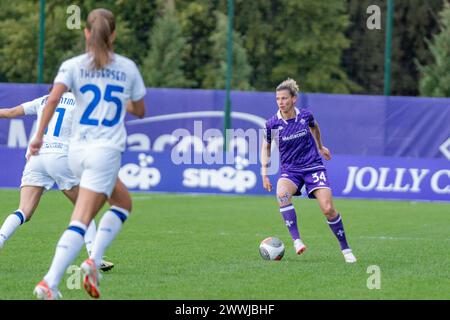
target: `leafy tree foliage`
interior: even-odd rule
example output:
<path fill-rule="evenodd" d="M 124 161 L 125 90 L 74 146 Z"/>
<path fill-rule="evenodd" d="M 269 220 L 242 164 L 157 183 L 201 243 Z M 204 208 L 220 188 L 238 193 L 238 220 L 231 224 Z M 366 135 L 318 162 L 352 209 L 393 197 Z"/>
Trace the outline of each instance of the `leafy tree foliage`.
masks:
<path fill-rule="evenodd" d="M 211 35 L 210 38 L 212 45 L 212 53 L 211 58 L 205 67 L 205 78 L 203 82 L 203 87 L 218 89 L 225 89 L 227 69 L 227 17 L 223 13 L 216 11 L 217 22 L 215 30 Z M 234 89 L 247 90 L 251 89 L 249 79 L 251 72 L 251 67 L 248 62 L 246 50 L 243 46 L 241 37 L 237 32 L 233 31 L 233 71 L 232 86 Z"/>
<path fill-rule="evenodd" d="M 419 0 L 394 1 L 394 15 L 391 64 L 391 95 L 417 95 L 419 91 L 419 71 L 415 62 L 426 63 L 431 62 L 431 55 L 426 46 L 425 39 L 438 30 L 437 14 L 442 8 L 442 0 L 423 1 Z M 363 88 L 361 92 L 368 94 L 383 94 L 384 82 L 384 76 L 386 16 L 386 1 L 378 0 L 348 0 L 348 8 L 351 24 L 346 33 L 351 42 L 351 47 L 344 51 L 343 64 L 351 79 Z M 381 10 L 381 30 L 369 30 L 365 24 L 368 18 L 367 9 L 369 5 L 377 5 Z"/>
<path fill-rule="evenodd" d="M 440 14 L 440 21 L 441 29 L 439 33 L 433 36 L 432 40 L 427 41 L 430 50 L 434 61 L 427 65 L 419 65 L 422 76 L 420 80 L 420 93 L 425 96 L 444 97 L 450 97 L 450 44 L 450 4 L 446 1 L 444 7 Z"/>
<path fill-rule="evenodd" d="M 184 75 L 183 70 L 184 62 L 183 57 L 183 53 L 186 49 L 186 39 L 183 37 L 180 23 L 174 7 L 167 5 L 162 17 L 157 19 L 149 37 L 150 46 L 150 50 L 143 62 L 142 73 L 147 86 L 156 87 L 188 87 L 193 84 L 192 81 L 188 81 Z"/>
<path fill-rule="evenodd" d="M 313 92 L 383 94 L 386 0 L 270 0 L 260 1 L 234 0 L 235 9 L 234 22 L 234 66 L 233 89 L 269 91 L 289 76 L 299 81 L 302 91 Z M 45 53 L 44 82 L 51 83 L 61 62 L 85 50 L 83 30 L 88 12 L 96 7 L 104 7 L 113 11 L 117 20 L 115 51 L 134 60 L 143 68 L 148 85 L 170 87 L 174 86 L 197 88 L 223 88 L 225 81 L 225 48 L 227 0 L 165 0 L 143 1 L 113 0 L 80 0 L 76 3 L 81 9 L 81 28 L 72 30 L 66 27 L 68 2 L 63 0 L 46 1 Z M 439 31 L 437 14 L 443 7 L 444 0 L 395 0 L 394 29 L 392 55 L 392 95 L 419 95 L 419 78 L 421 73 L 420 94 L 426 94 L 426 87 L 432 88 L 431 66 L 445 69 L 432 71 L 437 75 L 445 74 L 446 65 L 437 63 L 444 53 L 444 47 L 439 48 L 441 34 L 427 44 L 426 40 Z M 35 82 L 37 78 L 39 35 L 39 1 L 20 1 L 0 0 L 0 82 Z M 381 10 L 381 30 L 369 30 L 366 26 L 368 5 L 378 5 Z M 169 14 L 164 14 L 164 9 L 169 4 L 174 8 Z M 441 75 L 435 79 L 445 79 Z"/>

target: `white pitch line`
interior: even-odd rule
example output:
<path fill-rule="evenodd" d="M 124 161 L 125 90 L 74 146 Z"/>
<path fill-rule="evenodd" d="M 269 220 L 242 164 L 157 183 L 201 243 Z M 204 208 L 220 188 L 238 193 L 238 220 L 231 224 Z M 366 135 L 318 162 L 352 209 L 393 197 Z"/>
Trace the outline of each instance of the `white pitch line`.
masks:
<path fill-rule="evenodd" d="M 434 238 L 412 237 L 403 237 L 383 236 L 355 236 L 351 238 L 361 239 L 376 240 L 398 241 L 450 241 L 450 238 Z M 306 241 L 312 238 L 316 239 L 320 238 L 324 238 L 327 236 L 323 235 L 325 236 L 305 236 Z M 263 234 L 257 233 L 256 236 L 264 236 Z"/>
<path fill-rule="evenodd" d="M 384 236 L 360 236 L 355 238 L 377 240 L 384 240 L 403 241 L 450 241 L 450 238 L 445 239 L 437 238 L 433 238 L 413 237 L 402 237 Z"/>
<path fill-rule="evenodd" d="M 135 201 L 142 201 L 156 199 L 161 199 L 160 194 L 151 194 L 153 195 L 132 196 L 132 200 Z M 163 194 L 166 196 L 174 198 L 187 197 L 196 197 L 201 196 L 201 194 L 197 194 L 193 193 L 194 194 Z"/>

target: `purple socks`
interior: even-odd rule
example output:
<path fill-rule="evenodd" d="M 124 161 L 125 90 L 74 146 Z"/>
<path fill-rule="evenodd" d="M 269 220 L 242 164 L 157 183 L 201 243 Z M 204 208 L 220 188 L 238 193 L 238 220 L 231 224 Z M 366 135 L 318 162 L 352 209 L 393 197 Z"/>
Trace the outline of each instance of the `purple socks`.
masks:
<path fill-rule="evenodd" d="M 329 225 L 330 228 L 335 235 L 339 242 L 341 249 L 342 250 L 349 249 L 349 246 L 347 242 L 343 225 L 341 217 L 339 213 L 338 214 L 334 219 L 330 220 L 327 221 Z"/>
<path fill-rule="evenodd" d="M 286 225 L 291 235 L 292 239 L 293 240 L 300 239 L 300 235 L 297 226 L 297 218 L 294 206 L 291 204 L 279 208 L 282 215 Z"/>

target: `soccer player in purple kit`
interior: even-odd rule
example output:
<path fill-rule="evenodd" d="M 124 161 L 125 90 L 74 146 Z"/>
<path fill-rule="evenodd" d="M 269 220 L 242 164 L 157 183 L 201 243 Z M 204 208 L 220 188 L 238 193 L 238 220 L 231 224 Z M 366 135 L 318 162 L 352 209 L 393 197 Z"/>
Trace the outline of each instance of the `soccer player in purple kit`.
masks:
<path fill-rule="evenodd" d="M 330 151 L 322 144 L 319 126 L 311 112 L 306 109 L 299 110 L 295 106 L 298 96 L 299 88 L 295 80 L 289 78 L 276 87 L 276 99 L 279 111 L 266 122 L 266 139 L 263 143 L 261 152 L 263 187 L 271 193 L 272 187 L 268 174 L 268 170 L 271 153 L 271 144 L 274 140 L 279 148 L 281 167 L 280 177 L 277 183 L 276 193 L 281 213 L 293 240 L 296 253 L 300 255 L 306 250 L 306 246 L 301 239 L 297 224 L 297 217 L 295 209 L 292 203 L 292 197 L 300 195 L 302 187 L 305 186 L 309 198 L 316 198 L 322 211 L 326 218 L 330 228 L 338 240 L 346 263 L 356 263 L 356 258 L 353 254 L 347 242 L 341 216 L 334 207 L 332 199 L 332 194 L 326 171 L 321 158 L 331 159 Z"/>

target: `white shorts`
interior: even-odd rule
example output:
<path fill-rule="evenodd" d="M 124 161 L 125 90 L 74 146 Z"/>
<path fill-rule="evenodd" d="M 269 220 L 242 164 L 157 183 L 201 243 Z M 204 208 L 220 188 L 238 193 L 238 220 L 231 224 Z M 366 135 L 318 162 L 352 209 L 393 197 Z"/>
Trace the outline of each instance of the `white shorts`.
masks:
<path fill-rule="evenodd" d="M 55 182 L 60 190 L 69 190 L 78 185 L 79 181 L 69 168 L 67 154 L 51 153 L 47 154 L 43 153 L 36 156 L 31 156 L 27 162 L 24 169 L 21 182 L 21 187 L 28 186 L 44 187 L 46 190 L 50 190 L 53 186 Z"/>
<path fill-rule="evenodd" d="M 111 195 L 117 179 L 121 163 L 121 152 L 115 149 L 108 148 L 88 147 L 83 148 L 69 148 L 69 165 L 75 176 L 80 179 L 80 187 L 99 193 L 104 193 L 109 198 Z"/>

